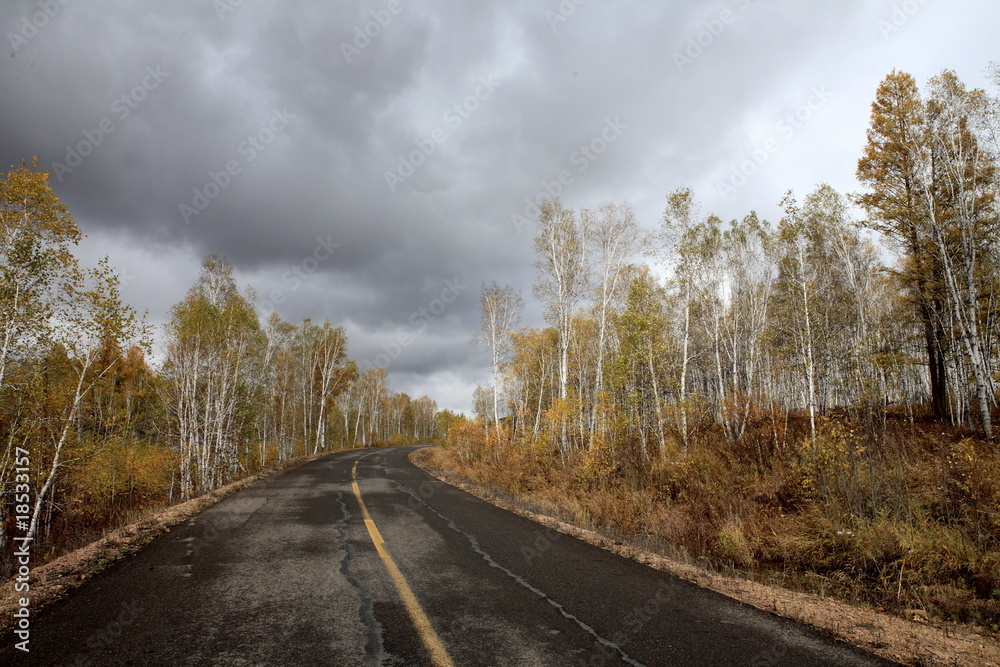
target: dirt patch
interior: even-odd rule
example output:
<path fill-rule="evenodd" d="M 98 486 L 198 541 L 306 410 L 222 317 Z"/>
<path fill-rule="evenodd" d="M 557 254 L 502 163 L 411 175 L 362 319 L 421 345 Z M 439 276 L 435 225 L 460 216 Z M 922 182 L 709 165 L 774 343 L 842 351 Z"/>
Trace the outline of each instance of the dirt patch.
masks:
<path fill-rule="evenodd" d="M 525 509 L 501 494 L 431 464 L 432 449 L 420 449 L 409 456 L 410 460 L 433 476 L 497 506 L 594 545 L 694 583 L 760 609 L 809 625 L 833 636 L 889 659 L 913 666 L 943 666 L 1000 667 L 1000 642 L 977 632 L 975 628 L 963 625 L 928 622 L 921 612 L 914 610 L 909 620 L 813 594 L 803 593 L 715 573 L 700 567 L 647 551 L 623 541 Z"/>
<path fill-rule="evenodd" d="M 99 540 L 38 567 L 34 567 L 30 574 L 30 592 L 16 592 L 14 578 L 0 585 L 0 632 L 12 627 L 15 613 L 20 607 L 19 598 L 29 596 L 31 615 L 35 614 L 44 607 L 82 585 L 85 581 L 111 564 L 132 554 L 159 535 L 226 498 L 233 495 L 261 479 L 326 455 L 324 454 L 298 461 L 239 480 L 200 497 L 167 508 L 109 533 Z"/>

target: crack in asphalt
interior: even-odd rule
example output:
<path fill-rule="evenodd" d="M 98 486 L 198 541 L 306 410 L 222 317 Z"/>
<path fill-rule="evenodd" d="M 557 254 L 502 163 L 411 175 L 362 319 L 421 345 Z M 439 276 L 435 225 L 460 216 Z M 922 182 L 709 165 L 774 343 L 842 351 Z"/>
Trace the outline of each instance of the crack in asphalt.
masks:
<path fill-rule="evenodd" d="M 246 526 L 256 515 L 258 513 L 265 509 L 269 503 L 269 496 L 263 496 L 263 503 L 251 512 L 248 515 L 244 521 L 234 528 L 237 530 Z"/>
<path fill-rule="evenodd" d="M 338 543 L 344 554 L 340 564 L 340 574 L 357 592 L 359 599 L 359 618 L 364 627 L 365 645 L 365 655 L 363 663 L 366 667 L 376 667 L 382 664 L 384 655 L 381 625 L 375 617 L 372 593 L 351 571 L 350 566 L 355 557 L 355 549 L 346 539 L 346 525 L 351 516 L 344 498 L 344 493 L 337 491 L 337 501 L 341 509 L 341 517 L 335 524 Z"/>
<path fill-rule="evenodd" d="M 450 529 L 463 536 L 478 555 L 492 567 L 496 568 L 525 588 L 546 601 L 567 619 L 573 621 L 576 625 L 596 639 L 599 643 L 617 653 L 624 663 L 638 667 L 647 667 L 642 663 L 637 661 L 630 656 L 616 643 L 600 635 L 597 631 L 571 612 L 564 606 L 533 585 L 523 577 L 497 562 L 494 558 L 481 547 L 476 537 L 458 527 L 454 520 L 446 516 L 428 504 L 424 498 L 420 497 L 396 481 L 389 478 L 390 482 L 400 491 L 412 497 L 418 503 L 443 520 Z"/>

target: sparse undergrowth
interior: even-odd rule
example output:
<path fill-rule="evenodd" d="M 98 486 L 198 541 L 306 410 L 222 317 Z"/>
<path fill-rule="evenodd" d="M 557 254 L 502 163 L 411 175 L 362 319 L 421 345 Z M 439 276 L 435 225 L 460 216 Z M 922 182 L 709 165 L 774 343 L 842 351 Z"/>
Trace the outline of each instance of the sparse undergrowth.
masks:
<path fill-rule="evenodd" d="M 849 419 L 825 419 L 816 441 L 775 451 L 762 465 L 751 456 L 707 432 L 685 454 L 677 451 L 643 465 L 628 465 L 636 458 L 611 447 L 573 453 L 563 466 L 560 455 L 542 444 L 487 442 L 486 432 L 474 433 L 480 425 L 469 422 L 453 435 L 451 445 L 428 454 L 430 464 L 517 499 L 524 507 L 636 543 L 673 558 L 757 581 L 864 605 L 904 617 L 967 624 L 994 638 L 1000 633 L 1000 455 L 993 446 L 938 426 L 891 422 L 879 448 L 867 446 Z"/>

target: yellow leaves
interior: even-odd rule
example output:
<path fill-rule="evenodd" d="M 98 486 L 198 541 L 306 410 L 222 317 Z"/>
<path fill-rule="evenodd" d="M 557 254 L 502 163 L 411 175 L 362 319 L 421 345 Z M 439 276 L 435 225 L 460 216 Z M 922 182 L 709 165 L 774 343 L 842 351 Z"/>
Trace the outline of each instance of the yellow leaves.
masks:
<path fill-rule="evenodd" d="M 805 498 L 818 499 L 829 487 L 838 485 L 840 480 L 852 474 L 857 469 L 858 463 L 866 453 L 864 435 L 858 426 L 852 422 L 845 423 L 821 417 L 818 421 L 817 434 L 813 439 L 803 438 L 796 443 L 798 462 L 796 468 L 801 492 Z"/>
<path fill-rule="evenodd" d="M 593 445 L 583 454 L 583 461 L 578 473 L 578 479 L 583 485 L 588 486 L 606 483 L 615 471 L 616 467 L 615 456 L 612 445 L 600 437 L 595 437 Z"/>
<path fill-rule="evenodd" d="M 1000 521 L 996 520 L 1000 514 L 995 509 L 1000 501 L 1000 483 L 997 476 L 1000 472 L 1000 466 L 994 457 L 985 456 L 978 449 L 975 442 L 969 438 L 963 438 L 950 449 L 945 458 L 946 477 L 947 481 L 942 490 L 945 493 L 951 492 L 975 506 L 983 506 L 980 511 L 993 512 L 995 522 L 1000 526 Z"/>
<path fill-rule="evenodd" d="M 165 503 L 169 495 L 176 459 L 175 454 L 167 448 L 133 441 L 125 438 L 110 437 L 91 455 L 71 465 L 66 477 L 67 497 L 73 514 L 86 522 L 91 522 L 111 519 L 120 511 L 130 511 Z"/>
<path fill-rule="evenodd" d="M 38 158 L 35 157 L 30 167 L 25 164 L 11 170 L 0 181 L 0 235 L 6 238 L 19 234 L 35 236 L 44 243 L 62 247 L 69 243 L 76 244 L 83 237 L 66 206 L 59 201 L 48 183 L 49 173 L 37 170 Z"/>
<path fill-rule="evenodd" d="M 480 459 L 486 442 L 486 434 L 484 424 L 463 418 L 450 426 L 448 430 L 447 443 L 462 454 L 463 458 L 467 461 Z"/>

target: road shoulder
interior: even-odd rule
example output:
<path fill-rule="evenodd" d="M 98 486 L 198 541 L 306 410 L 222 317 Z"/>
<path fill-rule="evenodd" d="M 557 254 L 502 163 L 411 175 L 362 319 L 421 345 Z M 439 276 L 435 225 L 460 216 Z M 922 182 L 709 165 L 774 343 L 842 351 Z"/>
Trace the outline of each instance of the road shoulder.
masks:
<path fill-rule="evenodd" d="M 910 665 L 959 665 L 1000 667 L 1000 643 L 958 624 L 943 626 L 909 621 L 870 609 L 856 606 L 832 599 L 718 574 L 693 565 L 653 553 L 622 541 L 528 510 L 502 495 L 430 464 L 430 449 L 421 449 L 410 454 L 409 460 L 424 471 L 489 503 L 596 546 L 691 582 L 762 610 L 802 623 L 885 658 Z"/>
<path fill-rule="evenodd" d="M 261 480 L 327 455 L 328 453 L 291 462 L 282 468 L 264 471 L 236 481 L 202 496 L 164 508 L 126 526 L 113 530 L 99 540 L 31 569 L 29 593 L 17 592 L 14 578 L 0 584 L 0 632 L 4 632 L 14 626 L 14 612 L 21 608 L 18 599 L 29 596 L 31 613 L 36 614 L 51 603 L 69 594 L 97 573 L 137 552 L 156 537 L 223 500 Z"/>

